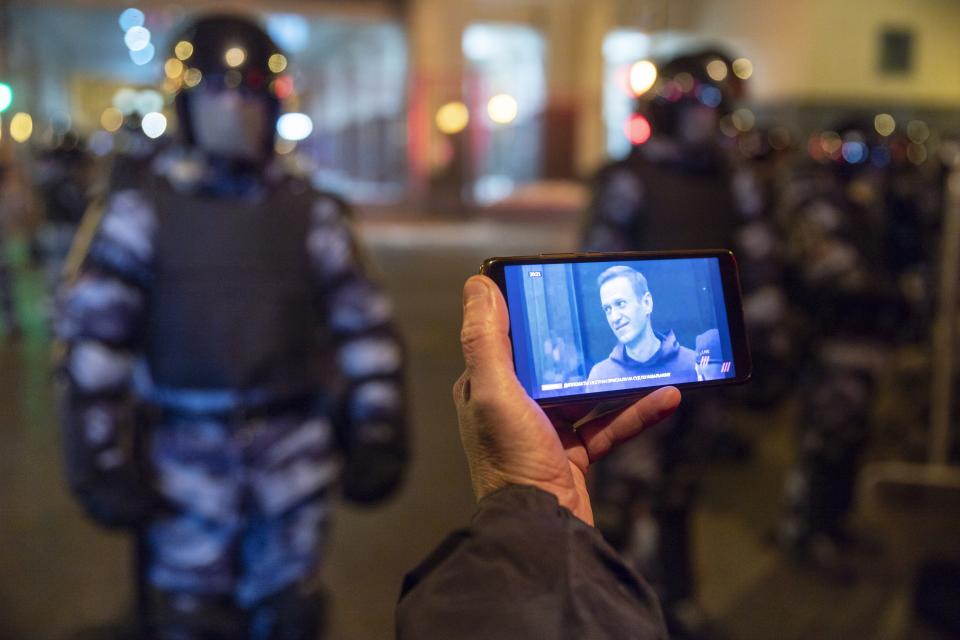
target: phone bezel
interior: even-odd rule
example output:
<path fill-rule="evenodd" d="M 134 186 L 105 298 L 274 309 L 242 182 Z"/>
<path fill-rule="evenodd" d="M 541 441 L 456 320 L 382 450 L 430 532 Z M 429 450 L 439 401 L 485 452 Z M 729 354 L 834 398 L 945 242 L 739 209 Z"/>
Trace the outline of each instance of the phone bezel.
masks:
<path fill-rule="evenodd" d="M 750 380 L 752 373 L 752 362 L 743 318 L 742 297 L 736 259 L 732 251 L 721 249 L 709 250 L 685 250 L 679 251 L 547 254 L 489 258 L 483 262 L 479 273 L 492 279 L 497 285 L 506 301 L 507 297 L 504 267 L 510 265 L 571 263 L 661 260 L 693 258 L 718 258 L 724 298 L 736 373 L 734 378 L 669 385 L 658 385 L 629 390 L 584 393 L 557 398 L 536 399 L 541 406 L 547 406 L 607 400 L 645 395 L 662 386 L 675 386 L 680 389 L 695 389 L 744 383 Z M 511 346 L 515 347 L 511 330 Z"/>

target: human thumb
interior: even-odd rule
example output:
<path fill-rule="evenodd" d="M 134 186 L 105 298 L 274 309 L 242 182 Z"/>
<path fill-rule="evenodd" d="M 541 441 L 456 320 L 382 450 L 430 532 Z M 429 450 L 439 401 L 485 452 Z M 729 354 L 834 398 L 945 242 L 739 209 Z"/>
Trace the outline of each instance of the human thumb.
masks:
<path fill-rule="evenodd" d="M 461 333 L 461 341 L 467 373 L 475 385 L 487 383 L 492 385 L 499 381 L 508 380 L 514 377 L 511 348 L 508 337 L 509 321 L 505 302 L 499 289 L 493 281 L 484 276 L 473 276 L 466 281 L 463 292 L 463 323 Z"/>

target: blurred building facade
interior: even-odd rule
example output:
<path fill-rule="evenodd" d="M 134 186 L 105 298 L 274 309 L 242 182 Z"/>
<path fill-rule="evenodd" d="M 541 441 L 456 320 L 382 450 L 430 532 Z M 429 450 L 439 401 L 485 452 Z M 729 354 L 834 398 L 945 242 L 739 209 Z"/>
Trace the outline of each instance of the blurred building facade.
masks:
<path fill-rule="evenodd" d="M 751 62 L 748 104 L 757 121 L 782 123 L 802 138 L 849 113 L 888 113 L 900 124 L 919 119 L 936 131 L 960 130 L 960 42 L 951 34 L 960 21 L 960 5 L 941 1 L 849 3 L 809 0 L 784 5 L 753 0 L 515 0 L 363 0 L 358 2 L 298 1 L 246 4 L 241 9 L 259 11 L 275 39 L 291 52 L 292 91 L 286 109 L 308 114 L 314 128 L 305 140 L 280 142 L 322 184 L 366 202 L 489 204 L 510 196 L 527 184 L 587 177 L 602 161 L 630 149 L 623 122 L 631 97 L 619 80 L 631 63 L 646 56 L 667 56 L 693 44 L 716 43 Z M 176 4 L 152 0 L 135 5 L 141 17 L 126 18 L 151 32 L 146 46 L 133 51 L 119 22 L 128 4 L 111 0 L 62 0 L 40 4 L 14 0 L 0 4 L 3 18 L 0 80 L 12 86 L 15 100 L 3 116 L 6 139 L 16 112 L 32 116 L 32 132 L 12 137 L 26 144 L 47 145 L 65 130 L 76 130 L 105 156 L 114 148 L 121 121 L 111 107 L 137 119 L 155 110 L 167 116 L 172 134 L 171 94 L 190 67 L 163 60 L 168 36 L 187 12 L 224 8 L 222 3 Z M 936 147 L 936 135 L 922 144 Z"/>

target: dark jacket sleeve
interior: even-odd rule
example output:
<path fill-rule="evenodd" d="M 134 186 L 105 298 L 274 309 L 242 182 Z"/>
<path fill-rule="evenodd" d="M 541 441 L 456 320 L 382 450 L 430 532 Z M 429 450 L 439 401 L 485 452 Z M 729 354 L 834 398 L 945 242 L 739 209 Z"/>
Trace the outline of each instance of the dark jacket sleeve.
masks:
<path fill-rule="evenodd" d="M 624 160 L 602 168 L 592 181 L 590 202 L 584 218 L 581 243 L 586 251 L 620 251 L 635 250 L 637 241 L 645 235 L 649 219 L 649 212 L 645 185 Z"/>
<path fill-rule="evenodd" d="M 609 546 L 598 531 L 579 520 L 559 504 L 554 496 L 530 486 L 512 485 L 483 499 L 469 529 L 451 534 L 423 563 L 406 576 L 396 614 L 397 636 L 400 640 L 445 638 L 658 639 L 667 637 L 659 604 L 651 588 Z"/>

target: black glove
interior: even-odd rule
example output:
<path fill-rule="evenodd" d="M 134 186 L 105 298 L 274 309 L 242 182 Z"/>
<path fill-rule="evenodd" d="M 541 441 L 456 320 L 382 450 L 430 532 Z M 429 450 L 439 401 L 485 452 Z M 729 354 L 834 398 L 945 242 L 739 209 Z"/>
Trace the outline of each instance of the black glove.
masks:
<path fill-rule="evenodd" d="M 401 484 L 406 464 L 406 453 L 395 446 L 366 444 L 358 446 L 348 454 L 341 478 L 343 495 L 349 501 L 360 504 L 372 504 L 383 500 L 393 493 Z"/>
<path fill-rule="evenodd" d="M 81 483 L 75 483 L 71 485 L 73 493 L 88 515 L 101 526 L 112 529 L 133 528 L 143 524 L 151 516 L 161 509 L 163 501 L 153 492 L 129 469 L 122 467 L 101 472 Z"/>

